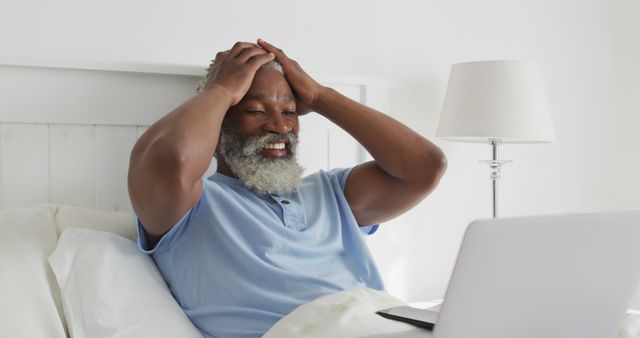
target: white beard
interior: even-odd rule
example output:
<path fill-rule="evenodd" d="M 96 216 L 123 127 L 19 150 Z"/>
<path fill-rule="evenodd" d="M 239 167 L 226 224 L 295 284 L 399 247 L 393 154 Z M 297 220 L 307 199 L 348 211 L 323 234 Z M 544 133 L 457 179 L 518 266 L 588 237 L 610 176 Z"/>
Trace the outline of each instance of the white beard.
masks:
<path fill-rule="evenodd" d="M 260 194 L 278 194 L 291 193 L 298 187 L 304 169 L 297 163 L 296 152 L 299 137 L 292 133 L 282 135 L 278 134 L 267 133 L 260 135 L 246 137 L 222 127 L 218 151 L 224 158 L 230 169 L 247 187 Z M 283 158 L 272 158 L 263 156 L 261 152 L 268 143 L 284 139 L 288 140 L 287 147 L 287 155 Z"/>

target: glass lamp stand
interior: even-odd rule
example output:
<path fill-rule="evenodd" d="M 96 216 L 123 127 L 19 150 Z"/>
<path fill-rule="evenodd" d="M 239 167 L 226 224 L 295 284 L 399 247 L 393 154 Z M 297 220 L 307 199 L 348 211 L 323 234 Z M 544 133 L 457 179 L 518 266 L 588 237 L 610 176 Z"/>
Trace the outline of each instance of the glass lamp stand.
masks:
<path fill-rule="evenodd" d="M 492 182 L 492 217 L 495 218 L 497 217 L 498 203 L 498 180 L 500 180 L 501 176 L 500 174 L 502 165 L 512 162 L 511 160 L 498 160 L 498 150 L 501 143 L 501 139 L 494 139 L 492 138 L 488 140 L 492 148 L 492 160 L 483 160 L 478 162 L 488 164 L 490 171 L 490 178 Z"/>

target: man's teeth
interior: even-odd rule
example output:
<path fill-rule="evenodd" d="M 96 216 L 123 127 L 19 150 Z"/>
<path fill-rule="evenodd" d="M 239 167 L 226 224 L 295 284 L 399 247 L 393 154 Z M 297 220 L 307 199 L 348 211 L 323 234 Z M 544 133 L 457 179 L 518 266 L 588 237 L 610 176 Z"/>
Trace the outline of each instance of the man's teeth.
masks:
<path fill-rule="evenodd" d="M 270 144 L 267 144 L 265 147 L 265 149 L 285 149 L 285 143 L 274 143 Z"/>

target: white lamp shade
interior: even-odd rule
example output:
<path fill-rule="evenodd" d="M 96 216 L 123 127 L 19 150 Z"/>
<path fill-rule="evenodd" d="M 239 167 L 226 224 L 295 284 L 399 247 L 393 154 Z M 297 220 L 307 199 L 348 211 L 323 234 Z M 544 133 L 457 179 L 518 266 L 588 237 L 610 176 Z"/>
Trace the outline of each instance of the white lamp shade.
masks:
<path fill-rule="evenodd" d="M 548 102 L 541 70 L 536 63 L 524 61 L 483 61 L 454 64 L 451 71 L 439 125 L 435 136 L 447 140 L 469 142 L 486 142 L 492 138 L 507 143 L 538 143 L 555 141 L 553 126 L 548 107 Z"/>

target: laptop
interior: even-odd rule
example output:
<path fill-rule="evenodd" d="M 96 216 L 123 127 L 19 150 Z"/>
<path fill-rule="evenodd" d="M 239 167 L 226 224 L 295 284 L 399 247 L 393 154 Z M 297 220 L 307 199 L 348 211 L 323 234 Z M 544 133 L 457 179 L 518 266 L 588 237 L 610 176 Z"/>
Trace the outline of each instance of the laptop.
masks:
<path fill-rule="evenodd" d="M 379 338 L 403 337 L 466 338 L 614 338 L 619 331 L 627 309 L 640 282 L 640 210 L 590 214 L 558 215 L 481 220 L 472 222 L 466 231 L 448 287 L 444 301 L 438 311 L 401 308 L 386 310 L 388 314 L 434 324 L 433 331 L 417 330 L 403 334 L 375 336 Z"/>

